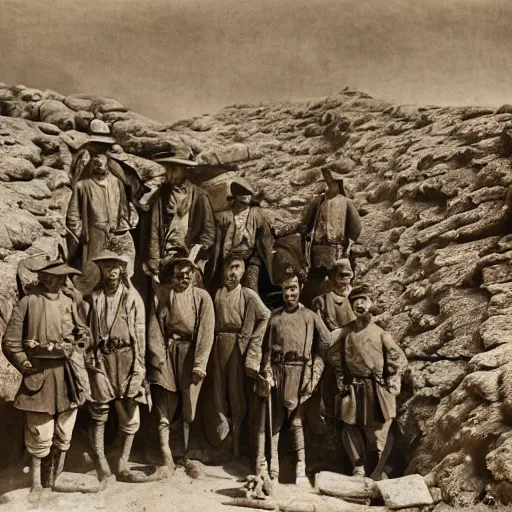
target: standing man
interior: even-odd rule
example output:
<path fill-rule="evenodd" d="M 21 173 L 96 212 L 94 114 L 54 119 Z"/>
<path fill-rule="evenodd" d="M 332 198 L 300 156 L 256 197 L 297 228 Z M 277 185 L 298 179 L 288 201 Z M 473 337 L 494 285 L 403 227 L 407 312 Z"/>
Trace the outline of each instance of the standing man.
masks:
<path fill-rule="evenodd" d="M 215 261 L 220 273 L 224 270 L 223 263 L 227 255 L 231 253 L 237 253 L 243 260 L 245 264 L 245 270 L 242 281 L 243 285 L 257 292 L 261 268 L 266 270 L 270 282 L 272 282 L 272 254 L 274 242 L 274 238 L 267 220 L 260 207 L 254 204 L 254 192 L 250 184 L 242 178 L 238 178 L 230 184 L 231 196 L 227 198 L 233 203 L 231 209 L 219 213 L 216 218 L 217 234 L 215 248 Z"/>
<path fill-rule="evenodd" d="M 130 257 L 127 270 L 129 275 L 133 275 L 133 265 L 135 249 L 129 230 L 136 226 L 138 219 L 134 206 L 128 201 L 123 172 L 119 165 L 107 155 L 107 151 L 117 141 L 108 135 L 109 131 L 108 126 L 100 120 L 92 120 L 91 128 L 101 133 L 94 133 L 84 146 L 83 159 L 86 164 L 76 163 L 77 167 L 72 194 L 66 217 L 66 224 L 73 237 L 74 242 L 78 241 L 82 247 L 82 270 L 85 279 L 85 283 L 76 283 L 84 294 L 90 293 L 99 280 L 99 271 L 92 261 L 107 245 L 112 245 L 113 239 Z"/>
<path fill-rule="evenodd" d="M 302 405 L 311 396 L 319 381 L 325 364 L 320 354 L 330 346 L 330 334 L 320 317 L 315 313 L 301 304 L 299 298 L 303 282 L 300 273 L 289 267 L 281 285 L 285 305 L 272 313 L 263 344 L 262 374 L 263 379 L 272 380 L 274 384 L 270 392 L 272 423 L 272 429 L 270 477 L 277 480 L 279 473 L 278 446 L 280 431 L 286 423 L 291 429 L 297 456 L 296 471 L 296 484 L 302 483 L 306 477 L 304 436 L 302 422 Z M 258 450 L 259 460 L 263 458 L 261 445 Z"/>
<path fill-rule="evenodd" d="M 347 454 L 354 467 L 353 472 L 354 476 L 365 476 L 365 465 L 369 453 L 377 450 L 378 460 L 377 468 L 383 467 L 385 460 L 382 460 L 391 423 L 396 416 L 396 399 L 401 387 L 401 377 L 407 367 L 407 360 L 405 354 L 388 333 L 374 323 L 370 311 L 372 306 L 371 291 L 368 286 L 362 285 L 355 288 L 350 292 L 349 299 L 357 319 L 346 327 L 333 353 L 337 354 L 337 368 L 339 387 L 342 395 L 341 406 L 341 419 L 343 423 L 342 439 Z M 381 479 L 382 470 L 374 471 L 373 478 Z"/>
<path fill-rule="evenodd" d="M 180 401 L 183 417 L 183 433 L 185 452 L 187 451 L 190 425 L 195 417 L 199 393 L 206 373 L 207 364 L 214 339 L 215 316 L 212 300 L 206 291 L 193 285 L 194 275 L 197 267 L 187 258 L 180 257 L 172 259 L 162 268 L 160 276 L 162 286 L 155 288 L 148 330 L 148 359 L 147 373 L 158 417 L 160 444 L 167 473 L 175 469 L 169 442 L 170 427 Z"/>
<path fill-rule="evenodd" d="M 23 297 L 14 309 L 2 343 L 3 352 L 10 363 L 22 374 L 23 378 L 14 403 L 14 407 L 25 412 L 25 446 L 31 456 L 32 482 L 31 492 L 40 491 L 43 483 L 46 487 L 53 487 L 55 480 L 63 469 L 66 452 L 69 448 L 78 407 L 84 401 L 73 365 L 68 362 L 71 357 L 77 360 L 88 341 L 88 330 L 79 317 L 75 302 L 62 291 L 68 276 L 81 274 L 60 260 L 46 262 L 37 269 L 39 285 L 28 295 Z M 41 469 L 42 460 L 44 469 L 42 480 Z"/>
<path fill-rule="evenodd" d="M 163 154 L 153 156 L 155 162 L 161 163 L 165 167 L 166 180 L 152 199 L 151 214 L 151 226 L 147 266 L 150 273 L 154 276 L 158 276 L 169 260 L 184 252 L 193 262 L 197 262 L 200 269 L 204 274 L 204 267 L 212 254 L 215 238 L 215 227 L 213 211 L 210 199 L 206 191 L 188 181 L 187 176 L 187 169 L 199 165 L 192 160 L 179 158 Z"/>
<path fill-rule="evenodd" d="M 311 271 L 310 277 L 316 281 L 323 281 L 328 271 L 332 269 L 336 261 L 343 257 L 347 257 L 350 241 L 356 242 L 359 237 L 362 228 L 359 214 L 352 200 L 345 197 L 343 179 L 339 176 L 334 175 L 328 168 L 322 168 L 322 174 L 327 186 L 326 192 L 314 198 L 305 216 L 305 225 L 306 235 L 304 247 L 306 257 L 310 265 Z"/>
<path fill-rule="evenodd" d="M 92 392 L 92 399 L 89 405 L 92 422 L 90 428 L 90 435 L 94 452 L 97 458 L 99 479 L 103 483 L 112 474 L 104 453 L 104 441 L 105 425 L 108 419 L 110 404 L 114 404 L 119 420 L 119 428 L 123 435 L 123 447 L 116 471 L 117 475 L 124 479 L 130 479 L 131 475 L 128 462 L 134 437 L 140 426 L 139 403 L 146 403 L 144 386 L 145 370 L 145 309 L 141 297 L 131 284 L 126 274 L 127 257 L 105 249 L 92 260 L 99 268 L 101 275 L 101 282 L 88 299 L 90 306 L 88 321 L 92 336 L 92 342 L 88 349 L 87 360 Z"/>
<path fill-rule="evenodd" d="M 237 254 L 230 254 L 224 260 L 224 285 L 217 293 L 215 298 L 216 334 L 212 353 L 210 377 L 207 383 L 209 398 L 205 402 L 205 435 L 210 444 L 217 446 L 227 437 L 231 424 L 233 439 L 233 457 L 239 457 L 239 442 L 241 425 L 249 407 L 249 418 L 254 420 L 253 388 L 260 369 L 262 340 L 270 317 L 270 312 L 265 306 L 256 292 L 240 284 L 245 271 L 244 257 Z M 249 433 L 251 438 L 254 430 L 250 424 Z"/>
<path fill-rule="evenodd" d="M 351 308 L 348 298 L 351 288 L 351 281 L 353 277 L 353 273 L 350 262 L 346 257 L 336 261 L 334 267 L 328 272 L 328 281 L 332 290 L 315 298 L 312 303 L 312 310 L 318 313 L 331 333 L 331 337 L 333 344 L 337 341 L 343 327 L 357 318 Z M 315 407 L 315 416 L 323 425 L 326 417 L 336 418 L 335 403 L 335 398 L 338 393 L 338 389 L 334 362 L 328 349 L 326 360 L 326 366 L 319 386 L 320 410 L 318 415 Z"/>

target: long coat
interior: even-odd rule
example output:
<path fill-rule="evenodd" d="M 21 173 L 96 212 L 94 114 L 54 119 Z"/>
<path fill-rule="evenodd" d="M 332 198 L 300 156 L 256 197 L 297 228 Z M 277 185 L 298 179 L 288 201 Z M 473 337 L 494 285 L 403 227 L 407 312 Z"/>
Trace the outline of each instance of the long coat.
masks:
<path fill-rule="evenodd" d="M 371 426 L 375 423 L 380 423 L 396 417 L 396 395 L 400 392 L 401 384 L 401 377 L 407 366 L 406 356 L 390 334 L 370 320 L 368 324 L 360 330 L 356 331 L 353 323 L 345 327 L 336 345 L 337 349 L 332 352 L 335 359 L 338 376 L 347 388 L 347 394 L 343 397 L 341 405 L 341 420 L 348 424 L 364 426 Z"/>
<path fill-rule="evenodd" d="M 76 344 L 77 340 L 83 340 L 86 344 L 89 337 L 89 331 L 80 318 L 74 301 L 61 290 L 55 294 L 46 293 L 40 289 L 35 289 L 33 293 L 22 298 L 15 307 L 5 333 L 2 345 L 3 352 L 8 360 L 22 374 L 24 370 L 23 363 L 28 360 L 38 372 L 24 376 L 14 403 L 15 407 L 24 411 L 48 413 L 52 415 L 70 410 L 73 401 L 77 406 L 85 401 L 88 384 L 87 377 L 83 363 L 83 354 Z M 43 346 L 50 342 L 59 343 L 67 355 L 57 359 L 43 359 L 38 357 L 24 344 L 28 340 L 36 340 Z"/>
<path fill-rule="evenodd" d="M 110 340 L 119 345 L 114 351 L 104 347 L 101 341 L 100 318 L 103 313 L 99 307 L 99 297 L 103 293 L 102 289 L 95 290 L 88 300 L 91 306 L 89 313 L 88 322 L 92 335 L 92 342 L 88 348 L 88 359 L 95 366 L 89 365 L 89 371 L 93 401 L 100 403 L 107 403 L 115 399 L 128 398 L 144 403 L 145 399 L 144 389 L 146 336 L 145 327 L 145 310 L 143 302 L 138 292 L 133 288 L 121 284 L 122 289 L 119 306 L 112 325 L 108 334 Z"/>
<path fill-rule="evenodd" d="M 262 356 L 262 342 L 270 316 L 270 312 L 263 303 L 257 293 L 247 287 L 242 287 L 242 299 L 244 303 L 244 314 L 240 333 L 223 333 L 223 326 L 217 322 L 217 328 L 218 332 L 215 340 L 209 365 L 209 374 L 205 390 L 207 399 L 203 402 L 205 411 L 204 429 L 207 440 L 214 446 L 220 444 L 229 432 L 229 409 L 230 405 L 232 421 L 235 412 L 240 414 L 238 421 L 242 421 L 247 409 L 248 393 L 253 393 L 254 380 L 246 376 L 247 370 L 252 371 L 254 376 L 259 373 Z M 237 395 L 239 411 L 233 411 L 233 404 L 228 403 L 227 396 Z M 229 375 L 230 361 L 235 354 L 237 363 L 236 375 Z M 235 387 L 228 391 L 226 386 Z"/>
<path fill-rule="evenodd" d="M 268 222 L 260 208 L 256 206 L 250 206 L 246 224 L 247 229 L 254 233 L 255 246 L 254 251 L 261 259 L 266 269 L 271 282 L 273 282 L 273 277 L 272 273 L 274 237 L 272 233 Z M 236 228 L 234 214 L 232 210 L 219 212 L 216 217 L 216 235 L 214 257 L 214 271 L 222 273 L 222 262 L 225 255 L 232 246 Z"/>
<path fill-rule="evenodd" d="M 166 286 L 155 287 L 155 292 L 151 306 L 148 329 L 148 338 L 146 355 L 147 365 L 147 379 L 150 384 L 160 386 L 170 392 L 181 392 L 187 389 L 190 394 L 192 416 L 191 421 L 194 417 L 202 381 L 196 385 L 192 385 L 192 371 L 197 370 L 205 375 L 209 356 L 213 345 L 215 320 L 213 303 L 208 293 L 202 289 L 193 287 L 194 310 L 190 313 L 194 315 L 194 331 L 190 345 L 190 356 L 183 366 L 175 369 L 168 347 L 168 341 L 170 333 L 167 332 L 167 320 L 171 312 L 170 295 L 170 288 Z"/>
<path fill-rule="evenodd" d="M 204 256 L 211 256 L 213 250 L 215 239 L 215 221 L 211 201 L 206 191 L 191 183 L 189 183 L 192 192 L 191 202 L 188 220 L 188 229 L 185 240 L 188 249 L 197 244 L 205 247 Z M 151 222 L 151 226 L 149 238 L 148 262 L 151 268 L 157 270 L 160 260 L 165 257 L 165 237 L 164 214 L 165 202 L 169 199 L 170 187 L 166 182 L 159 190 L 152 199 Z"/>

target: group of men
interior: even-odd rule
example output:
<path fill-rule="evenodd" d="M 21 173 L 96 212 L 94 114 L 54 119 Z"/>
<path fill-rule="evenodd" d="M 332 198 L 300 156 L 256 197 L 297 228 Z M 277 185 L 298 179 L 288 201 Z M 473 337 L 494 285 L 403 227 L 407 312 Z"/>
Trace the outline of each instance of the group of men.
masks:
<path fill-rule="evenodd" d="M 104 486 L 112 473 L 104 448 L 105 427 L 111 405 L 115 407 L 124 444 L 113 472 L 121 479 L 136 481 L 128 465 L 133 439 L 140 426 L 140 404 L 154 404 L 163 463 L 156 472 L 163 478 L 175 469 L 170 443 L 171 426 L 179 410 L 186 453 L 191 425 L 195 419 L 201 393 L 203 434 L 212 447 L 219 446 L 231 434 L 234 457 L 240 453 L 240 435 L 245 417 L 249 417 L 249 443 L 258 472 L 279 478 L 278 445 L 282 427 L 290 428 L 295 446 L 297 483 L 307 478 L 303 422 L 304 403 L 317 392 L 328 411 L 343 422 L 343 443 L 356 475 L 364 475 L 368 453 L 375 449 L 381 457 L 396 408 L 396 400 L 407 359 L 392 337 L 373 322 L 370 312 L 372 292 L 365 285 L 351 285 L 354 274 L 347 256 L 350 240 L 356 241 L 362 228 L 356 207 L 345 195 L 342 182 L 325 169 L 327 192 L 312 202 L 306 221 L 303 256 L 310 264 L 309 278 L 327 285 L 327 291 L 311 301 L 311 309 L 299 302 L 307 276 L 301 264 L 275 268 L 275 238 L 264 213 L 255 203 L 253 187 L 245 180 L 234 179 L 230 187 L 232 208 L 215 215 L 207 192 L 187 179 L 188 170 L 198 165 L 187 155 L 155 155 L 153 159 L 165 168 L 165 181 L 157 190 L 146 192 L 148 203 L 132 192 L 107 150 L 115 142 L 101 123 L 95 123 L 96 132 L 75 163 L 79 169 L 67 215 L 67 228 L 82 253 L 82 273 L 63 259 L 27 262 L 27 267 L 38 274 L 38 285 L 16 305 L 2 343 L 5 356 L 24 376 L 14 405 L 25 412 L 25 444 L 32 461 L 32 490 L 53 486 L 63 467 L 79 407 L 86 404 L 91 417 L 90 438 L 100 481 Z M 130 231 L 138 217 L 134 205 L 149 218 L 145 251 L 144 271 L 151 282 L 151 297 L 146 305 L 130 280 L 134 267 L 134 246 Z M 283 306 L 270 311 L 258 294 L 262 271 L 282 292 Z M 74 286 L 86 277 L 83 298 Z M 270 439 L 270 466 L 266 457 L 266 439 Z M 99 277 L 91 286 L 93 267 Z"/>

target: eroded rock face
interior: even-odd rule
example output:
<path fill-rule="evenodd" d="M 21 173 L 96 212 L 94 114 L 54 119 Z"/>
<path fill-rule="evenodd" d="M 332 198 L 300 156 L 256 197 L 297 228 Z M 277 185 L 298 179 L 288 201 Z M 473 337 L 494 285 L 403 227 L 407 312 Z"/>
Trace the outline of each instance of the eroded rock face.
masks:
<path fill-rule="evenodd" d="M 92 117 L 104 119 L 124 152 L 136 156 L 124 160 L 137 164 L 144 181 L 158 180 L 161 169 L 143 158 L 157 150 L 175 149 L 192 151 L 200 162 L 237 166 L 230 173 L 207 181 L 213 197 L 222 196 L 223 182 L 235 173 L 252 181 L 277 233 L 296 225 L 311 198 L 323 188 L 320 169 L 328 161 L 346 176 L 345 189 L 355 200 L 365 227 L 354 251 L 357 255 L 357 277 L 376 288 L 376 318 L 392 333 L 408 355 L 410 365 L 404 381 L 398 420 L 404 432 L 408 473 L 420 473 L 450 504 L 467 506 L 482 500 L 487 493 L 506 502 L 512 497 L 511 444 L 512 421 L 512 240 L 506 194 L 512 180 L 510 127 L 512 120 L 510 108 L 498 109 L 394 106 L 348 89 L 335 96 L 295 104 L 241 105 L 228 107 L 215 114 L 163 126 L 130 111 L 114 100 L 85 95 L 63 96 L 20 86 L 0 89 L 0 338 L 16 298 L 16 263 L 35 247 L 55 247 L 48 243 L 63 235 L 61 223 L 69 198 L 69 166 Z M 0 365 L 0 398 L 11 399 L 19 381 L 16 372 L 2 359 Z"/>

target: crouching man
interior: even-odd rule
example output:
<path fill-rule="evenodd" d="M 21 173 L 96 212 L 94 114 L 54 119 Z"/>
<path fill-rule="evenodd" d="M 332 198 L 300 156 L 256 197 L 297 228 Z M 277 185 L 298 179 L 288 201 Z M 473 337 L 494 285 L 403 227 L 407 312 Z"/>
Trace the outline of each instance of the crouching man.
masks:
<path fill-rule="evenodd" d="M 292 268 L 288 268 L 281 285 L 285 307 L 279 308 L 272 313 L 263 344 L 262 369 L 262 377 L 267 380 L 270 376 L 274 383 L 270 393 L 272 426 L 270 478 L 274 481 L 279 475 L 278 445 L 280 432 L 285 425 L 291 429 L 297 458 L 296 467 L 296 484 L 303 484 L 306 480 L 305 449 L 302 419 L 302 404 L 310 398 L 320 379 L 324 368 L 324 361 L 320 354 L 330 346 L 330 333 L 319 316 L 298 301 L 302 287 L 302 276 Z M 265 448 L 260 445 L 258 449 L 258 460 L 263 460 Z"/>
<path fill-rule="evenodd" d="M 134 437 L 140 426 L 140 417 L 139 404 L 146 402 L 144 385 L 145 371 L 145 309 L 141 297 L 131 284 L 126 274 L 126 268 L 129 261 L 128 256 L 120 255 L 106 249 L 91 260 L 99 267 L 101 275 L 100 283 L 87 300 L 90 305 L 88 322 L 92 335 L 92 342 L 87 353 L 87 365 L 90 378 L 92 399 L 89 405 L 92 422 L 90 426 L 90 436 L 97 463 L 98 477 L 104 485 L 112 472 L 105 457 L 104 444 L 105 425 L 108 419 L 110 404 L 113 404 L 116 410 L 123 439 L 122 452 L 117 464 L 116 473 L 119 478 L 125 480 L 132 480 L 128 462 Z"/>
<path fill-rule="evenodd" d="M 365 476 L 368 456 L 372 452 L 377 451 L 377 466 L 372 474 L 372 478 L 381 479 L 384 462 L 383 456 L 390 427 L 396 415 L 396 399 L 401 387 L 401 377 L 407 366 L 405 354 L 388 333 L 374 323 L 370 311 L 372 304 L 370 287 L 362 284 L 351 291 L 349 300 L 357 319 L 347 326 L 339 339 L 336 364 L 339 386 L 341 393 L 341 419 L 343 423 L 342 437 L 345 450 L 354 467 L 353 476 Z"/>
<path fill-rule="evenodd" d="M 215 320 L 213 302 L 206 291 L 193 285 L 194 277 L 197 267 L 187 258 L 177 257 L 165 264 L 160 275 L 162 286 L 156 287 L 148 329 L 148 381 L 151 385 L 151 391 L 159 422 L 158 429 L 164 464 L 160 472 L 164 476 L 171 474 L 175 468 L 169 442 L 171 424 L 180 401 L 183 418 L 183 434 L 185 454 L 187 450 L 190 426 L 195 418 L 198 398 L 206 371 L 208 359 L 213 345 Z"/>
<path fill-rule="evenodd" d="M 80 387 L 82 375 L 77 375 L 71 359 L 76 362 L 83 358 L 82 349 L 87 343 L 89 331 L 78 315 L 76 304 L 63 290 L 67 277 L 80 272 L 68 266 L 62 260 L 48 261 L 36 270 L 38 274 L 38 286 L 28 295 L 22 298 L 14 309 L 2 343 L 3 352 L 8 360 L 22 374 L 23 378 L 13 406 L 25 412 L 25 446 L 31 457 L 32 481 L 31 492 L 41 491 L 43 487 L 53 487 L 56 479 L 63 469 L 65 454 L 69 450 L 78 407 L 85 400 Z"/>

